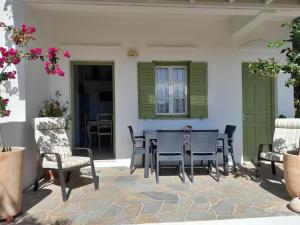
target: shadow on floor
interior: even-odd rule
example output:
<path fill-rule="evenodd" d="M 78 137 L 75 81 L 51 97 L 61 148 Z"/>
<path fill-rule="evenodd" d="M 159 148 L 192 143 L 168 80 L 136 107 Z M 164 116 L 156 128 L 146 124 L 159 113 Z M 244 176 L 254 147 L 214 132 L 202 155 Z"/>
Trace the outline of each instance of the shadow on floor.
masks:
<path fill-rule="evenodd" d="M 22 225 L 45 225 L 45 221 L 39 219 L 39 218 L 32 215 L 30 215 L 24 214 L 18 221 L 18 218 L 15 222 L 15 224 Z M 48 220 L 47 225 L 68 225 L 72 224 L 72 221 L 65 219 L 60 219 L 58 220 L 53 221 L 49 221 Z"/>
<path fill-rule="evenodd" d="M 270 193 L 284 200 L 288 201 L 292 200 L 291 199 L 286 189 L 284 181 L 284 175 L 283 171 L 282 164 L 277 164 L 276 167 L 276 175 L 272 174 L 271 164 L 262 162 L 261 167 L 261 174 L 259 178 L 258 179 L 255 175 L 255 167 L 251 168 L 248 168 L 241 166 L 238 172 L 234 174 L 234 178 L 243 178 L 251 180 L 254 182 L 259 183 L 260 187 L 264 189 Z"/>

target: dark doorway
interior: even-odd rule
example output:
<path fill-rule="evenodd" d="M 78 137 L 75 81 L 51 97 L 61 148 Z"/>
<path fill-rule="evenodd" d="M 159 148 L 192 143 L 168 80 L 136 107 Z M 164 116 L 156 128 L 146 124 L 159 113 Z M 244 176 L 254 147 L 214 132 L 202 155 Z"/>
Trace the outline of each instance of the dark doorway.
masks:
<path fill-rule="evenodd" d="M 79 64 L 73 63 L 73 103 L 74 113 L 73 117 L 74 121 L 73 123 L 74 127 L 74 143 L 76 147 L 81 147 L 83 146 L 92 148 L 94 159 L 99 160 L 114 159 L 113 136 L 113 117 L 114 119 L 113 110 L 113 64 Z"/>

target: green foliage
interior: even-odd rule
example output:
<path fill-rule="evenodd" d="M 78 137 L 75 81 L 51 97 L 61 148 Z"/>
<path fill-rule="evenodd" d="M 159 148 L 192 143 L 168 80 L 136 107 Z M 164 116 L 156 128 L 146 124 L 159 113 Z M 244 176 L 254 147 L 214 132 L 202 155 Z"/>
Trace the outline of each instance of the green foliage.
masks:
<path fill-rule="evenodd" d="M 258 62 L 249 65 L 250 73 L 252 75 L 257 75 L 262 76 L 265 78 L 269 78 L 273 79 L 281 72 L 288 74 L 290 74 L 290 78 L 286 82 L 286 86 L 294 86 L 294 95 L 295 117 L 300 118 L 300 17 L 299 17 L 288 23 L 282 25 L 282 27 L 287 27 L 289 30 L 289 39 L 285 40 L 271 41 L 266 45 L 270 48 L 282 48 L 286 43 L 288 47 L 282 49 L 280 54 L 285 54 L 286 60 L 282 62 L 273 58 L 267 59 L 258 59 Z"/>
<path fill-rule="evenodd" d="M 39 116 L 42 117 L 64 117 L 66 120 L 66 128 L 68 129 L 69 127 L 70 115 L 67 115 L 67 114 L 69 103 L 67 100 L 62 106 L 59 100 L 59 99 L 62 95 L 60 91 L 56 91 L 55 94 L 55 98 L 52 98 L 50 95 L 50 98 L 44 102 L 44 104 L 40 109 Z"/>
<path fill-rule="evenodd" d="M 286 86 L 296 86 L 300 84 L 300 17 L 290 22 L 281 26 L 288 27 L 290 31 L 288 40 L 283 40 L 271 41 L 266 45 L 270 48 L 282 48 L 287 42 L 292 45 L 281 50 L 281 53 L 286 55 L 286 61 L 282 62 L 273 58 L 267 59 L 258 59 L 258 62 L 249 65 L 250 73 L 252 75 L 259 75 L 265 78 L 275 78 L 281 72 L 291 74 L 291 76 L 286 83 Z"/>

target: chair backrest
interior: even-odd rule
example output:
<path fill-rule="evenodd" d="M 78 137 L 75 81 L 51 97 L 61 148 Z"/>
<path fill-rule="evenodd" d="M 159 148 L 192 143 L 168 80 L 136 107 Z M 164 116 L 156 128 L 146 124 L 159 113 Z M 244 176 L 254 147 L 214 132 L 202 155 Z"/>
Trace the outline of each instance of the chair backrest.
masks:
<path fill-rule="evenodd" d="M 157 153 L 160 154 L 183 154 L 184 134 L 183 130 L 158 130 L 157 133 Z"/>
<path fill-rule="evenodd" d="M 236 126 L 232 125 L 226 125 L 225 130 L 225 134 L 227 134 L 228 140 L 228 144 L 231 145 L 232 145 L 233 141 L 234 134 L 236 129 Z"/>
<path fill-rule="evenodd" d="M 97 114 L 96 117 L 97 121 L 106 120 L 107 121 L 111 121 L 112 119 L 112 114 Z"/>
<path fill-rule="evenodd" d="M 128 126 L 131 138 L 133 144 L 135 144 L 134 133 L 132 126 Z"/>
<path fill-rule="evenodd" d="M 216 154 L 217 148 L 217 142 L 219 130 L 193 130 L 191 136 L 191 149 L 192 153 L 215 154 Z"/>
<path fill-rule="evenodd" d="M 33 122 L 35 138 L 35 140 L 39 149 L 40 153 L 57 153 L 63 158 L 71 157 L 72 153 L 70 145 L 65 128 L 66 122 L 64 118 L 46 117 L 41 118 L 35 118 Z M 53 155 L 45 155 L 45 158 L 50 161 L 56 161 L 56 157 Z"/>
<path fill-rule="evenodd" d="M 275 119 L 275 130 L 273 138 L 273 150 L 274 152 L 283 153 L 290 150 L 294 150 L 299 148 L 300 134 L 300 119 L 292 118 L 283 118 L 279 119 Z"/>

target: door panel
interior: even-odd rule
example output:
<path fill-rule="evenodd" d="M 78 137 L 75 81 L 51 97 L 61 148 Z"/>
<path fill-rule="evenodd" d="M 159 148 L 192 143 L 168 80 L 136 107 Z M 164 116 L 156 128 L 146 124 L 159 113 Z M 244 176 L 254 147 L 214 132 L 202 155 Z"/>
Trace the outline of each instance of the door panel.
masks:
<path fill-rule="evenodd" d="M 257 157 L 257 153 L 259 144 L 264 143 L 271 143 L 272 140 L 274 111 L 273 105 L 274 97 L 273 92 L 274 90 L 273 81 L 269 79 L 263 79 L 262 77 L 254 76 L 250 76 L 249 73 L 248 63 L 243 63 L 242 70 L 243 78 L 243 120 L 244 156 L 244 160 L 249 160 L 254 161 Z"/>

